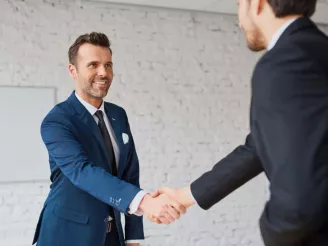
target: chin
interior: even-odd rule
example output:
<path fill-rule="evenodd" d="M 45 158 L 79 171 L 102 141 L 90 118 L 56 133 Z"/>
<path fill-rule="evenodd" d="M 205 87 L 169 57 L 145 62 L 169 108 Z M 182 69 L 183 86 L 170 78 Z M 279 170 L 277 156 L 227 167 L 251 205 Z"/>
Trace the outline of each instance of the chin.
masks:
<path fill-rule="evenodd" d="M 262 40 L 260 35 L 258 33 L 255 33 L 251 34 L 246 34 L 247 45 L 250 50 L 254 52 L 258 52 L 262 51 L 266 49 L 265 45 L 263 44 L 263 40 Z"/>
<path fill-rule="evenodd" d="M 266 49 L 266 47 L 263 47 L 265 46 L 249 43 L 248 42 L 248 47 L 251 51 L 255 52 L 259 52 L 262 51 Z"/>
<path fill-rule="evenodd" d="M 106 91 L 100 91 L 94 92 L 92 93 L 92 97 L 99 99 L 104 99 L 102 98 L 106 97 L 107 93 L 107 89 Z"/>
<path fill-rule="evenodd" d="M 101 92 L 103 93 L 98 93 L 98 98 L 102 99 L 107 96 L 107 92 Z"/>
<path fill-rule="evenodd" d="M 256 39 L 255 40 L 252 36 L 252 38 L 247 38 L 247 45 L 250 50 L 254 52 L 258 52 L 262 51 L 266 49 L 265 45 L 263 43 L 260 38 Z"/>

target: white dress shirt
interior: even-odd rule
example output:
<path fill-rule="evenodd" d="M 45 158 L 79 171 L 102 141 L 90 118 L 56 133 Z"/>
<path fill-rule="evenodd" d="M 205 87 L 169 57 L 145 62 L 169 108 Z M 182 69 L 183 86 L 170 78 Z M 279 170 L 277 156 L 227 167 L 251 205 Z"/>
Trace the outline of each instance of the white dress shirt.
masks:
<path fill-rule="evenodd" d="M 117 168 L 118 170 L 120 152 L 119 149 L 115 135 L 108 118 L 104 109 L 104 103 L 103 101 L 99 109 L 97 108 L 85 101 L 75 92 L 75 95 L 77 98 L 81 103 L 93 117 L 98 125 L 98 119 L 95 114 L 100 109 L 103 113 L 105 124 L 109 133 L 112 142 L 116 163 Z M 144 196 L 147 194 L 145 191 L 141 190 L 134 198 L 130 204 L 128 213 L 133 214 L 140 216 L 144 214 L 142 212 L 138 210 L 139 205 Z M 141 240 L 127 240 L 126 243 L 140 243 Z"/>
<path fill-rule="evenodd" d="M 271 40 L 268 45 L 267 50 L 271 50 L 275 45 L 281 36 L 288 27 L 296 20 L 298 19 L 296 18 L 294 18 L 290 20 L 283 24 L 273 36 Z"/>

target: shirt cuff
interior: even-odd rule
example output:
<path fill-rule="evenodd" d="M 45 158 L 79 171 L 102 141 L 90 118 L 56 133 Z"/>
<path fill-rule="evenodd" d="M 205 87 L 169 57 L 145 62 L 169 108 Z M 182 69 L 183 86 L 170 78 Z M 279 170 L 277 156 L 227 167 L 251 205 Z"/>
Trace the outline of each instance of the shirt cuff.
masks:
<path fill-rule="evenodd" d="M 142 240 L 138 239 L 140 240 L 126 240 L 125 242 L 126 244 L 131 243 L 137 243 L 141 244 Z"/>
<path fill-rule="evenodd" d="M 138 216 L 142 216 L 143 214 L 143 212 L 139 210 L 138 209 L 139 205 L 143 198 L 143 197 L 148 193 L 142 190 L 137 193 L 137 194 L 131 202 L 129 206 L 128 212 L 129 214 L 133 214 Z"/>

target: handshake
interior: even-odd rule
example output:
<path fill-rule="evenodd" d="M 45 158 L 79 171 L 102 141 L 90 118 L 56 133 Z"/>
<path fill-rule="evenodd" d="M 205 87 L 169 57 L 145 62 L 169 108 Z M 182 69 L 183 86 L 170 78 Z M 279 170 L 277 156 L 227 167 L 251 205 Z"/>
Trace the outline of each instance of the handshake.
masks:
<path fill-rule="evenodd" d="M 139 206 L 139 210 L 143 212 L 148 218 L 151 221 L 158 224 L 169 224 L 180 218 L 180 215 L 186 213 L 186 209 L 195 203 L 191 193 L 190 186 L 179 189 L 163 188 L 157 189 L 152 195 L 148 194 L 144 197 Z"/>

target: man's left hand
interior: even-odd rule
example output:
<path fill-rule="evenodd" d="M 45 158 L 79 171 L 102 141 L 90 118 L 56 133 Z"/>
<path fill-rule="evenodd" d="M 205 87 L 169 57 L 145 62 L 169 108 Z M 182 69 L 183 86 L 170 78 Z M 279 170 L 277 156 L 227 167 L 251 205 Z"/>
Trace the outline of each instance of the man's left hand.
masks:
<path fill-rule="evenodd" d="M 140 244 L 138 243 L 127 243 L 126 246 L 140 246 Z"/>
<path fill-rule="evenodd" d="M 195 202 L 193 199 L 190 186 L 186 186 L 186 187 L 178 189 L 173 189 L 166 187 L 158 189 L 157 190 L 153 192 L 152 197 L 154 198 L 162 194 L 165 194 L 171 198 L 177 201 L 186 208 L 188 208 L 196 203 Z"/>

